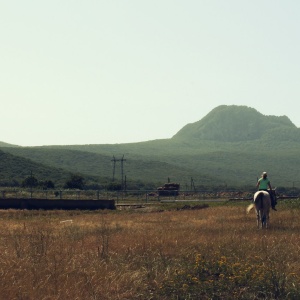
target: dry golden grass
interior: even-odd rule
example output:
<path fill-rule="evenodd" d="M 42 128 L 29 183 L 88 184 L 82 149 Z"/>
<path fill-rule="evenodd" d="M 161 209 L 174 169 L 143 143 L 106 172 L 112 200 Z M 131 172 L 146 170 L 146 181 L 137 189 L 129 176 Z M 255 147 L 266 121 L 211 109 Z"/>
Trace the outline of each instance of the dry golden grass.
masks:
<path fill-rule="evenodd" d="M 298 217 L 299 209 L 279 205 L 279 212 L 271 213 L 270 228 L 266 230 L 256 230 L 256 214 L 245 215 L 246 204 L 224 205 L 192 210 L 175 210 L 142 209 L 119 211 L 97 211 L 91 212 L 69 211 L 25 211 L 9 210 L 0 212 L 0 281 L 0 299 L 241 299 L 300 299 L 299 284 L 300 264 L 298 260 L 300 252 L 300 221 Z"/>

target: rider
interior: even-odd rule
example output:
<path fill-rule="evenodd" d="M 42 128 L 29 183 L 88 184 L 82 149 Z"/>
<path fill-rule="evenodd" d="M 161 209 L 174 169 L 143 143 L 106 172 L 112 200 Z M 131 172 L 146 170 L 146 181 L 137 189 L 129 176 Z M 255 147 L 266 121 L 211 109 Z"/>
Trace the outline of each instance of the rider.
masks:
<path fill-rule="evenodd" d="M 256 185 L 256 188 L 257 186 L 258 190 L 261 190 L 269 192 L 269 193 L 271 200 L 272 209 L 276 211 L 278 210 L 275 207 L 276 203 L 277 205 L 276 201 L 273 196 L 272 189 L 270 181 L 267 176 L 267 172 L 263 172 L 260 179 L 258 181 Z M 268 189 L 269 186 L 269 191 Z"/>

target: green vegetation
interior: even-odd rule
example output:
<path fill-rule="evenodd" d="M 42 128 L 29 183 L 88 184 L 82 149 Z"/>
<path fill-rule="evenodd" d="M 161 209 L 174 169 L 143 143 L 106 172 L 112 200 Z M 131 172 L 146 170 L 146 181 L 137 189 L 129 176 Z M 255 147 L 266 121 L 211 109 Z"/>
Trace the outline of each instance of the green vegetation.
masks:
<path fill-rule="evenodd" d="M 300 139 L 300 132 L 295 130 L 296 128 L 294 124 L 285 116 L 281 117 L 269 116 L 265 116 L 257 112 L 255 109 L 244 106 L 229 106 L 223 105 L 214 109 L 205 117 L 201 120 L 192 124 L 189 124 L 182 128 L 174 137 L 180 139 L 188 139 L 195 138 L 203 140 L 210 140 L 228 142 L 250 141 L 260 139 L 264 139 L 268 134 L 270 130 L 275 133 L 276 139 L 278 136 L 278 130 L 285 132 L 293 131 L 293 136 L 299 143 Z"/>
<path fill-rule="evenodd" d="M 66 182 L 65 188 L 68 189 L 76 189 L 83 190 L 84 188 L 85 182 L 84 184 L 84 179 L 81 175 L 75 174 L 73 174 L 70 179 Z"/>
<path fill-rule="evenodd" d="M 300 130 L 285 116 L 279 117 L 262 115 L 254 109 L 244 106 L 227 106 L 223 105 L 216 108 L 200 121 L 186 125 L 173 138 L 136 143 L 100 145 L 77 145 L 30 147 L 1 147 L 0 158 L 1 162 L 0 173 L 0 185 L 8 184 L 12 185 L 23 180 L 32 171 L 38 180 L 52 180 L 56 186 L 64 186 L 71 174 L 80 174 L 85 180 L 85 184 L 90 187 L 95 185 L 106 186 L 110 184 L 113 176 L 113 157 L 120 158 L 124 155 L 126 161 L 124 165 L 124 173 L 128 189 L 147 188 L 154 188 L 166 182 L 168 178 L 173 182 L 181 183 L 181 187 L 189 187 L 192 178 L 197 189 L 221 186 L 229 188 L 238 188 L 249 189 L 254 188 L 257 178 L 263 171 L 267 171 L 274 186 L 285 188 L 290 188 L 300 186 L 300 174 L 297 169 L 300 164 Z M 115 176 L 117 183 L 121 182 L 121 165 L 116 163 Z"/>

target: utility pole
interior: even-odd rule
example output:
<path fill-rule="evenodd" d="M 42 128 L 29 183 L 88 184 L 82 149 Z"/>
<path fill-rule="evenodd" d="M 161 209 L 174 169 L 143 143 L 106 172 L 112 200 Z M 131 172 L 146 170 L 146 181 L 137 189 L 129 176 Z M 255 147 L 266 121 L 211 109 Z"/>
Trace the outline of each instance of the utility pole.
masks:
<path fill-rule="evenodd" d="M 123 156 L 121 160 L 120 159 L 121 163 L 121 177 L 122 181 L 121 186 L 122 186 L 122 190 L 124 190 L 124 164 L 123 164 L 126 159 L 124 159 L 124 153 Z"/>
<path fill-rule="evenodd" d="M 124 159 L 124 153 L 121 159 L 116 159 L 114 155 L 112 160 L 111 160 L 113 163 L 113 177 L 112 181 L 114 182 L 115 178 L 115 172 L 116 164 L 117 162 L 121 162 L 121 186 L 123 191 L 124 187 L 124 161 L 126 161 L 126 159 Z"/>
<path fill-rule="evenodd" d="M 30 197 L 32 200 L 33 190 L 33 173 L 31 169 L 30 174 Z"/>
<path fill-rule="evenodd" d="M 196 190 L 193 178 L 191 176 L 191 191 L 193 188 L 195 192 Z"/>
<path fill-rule="evenodd" d="M 114 183 L 115 175 L 115 170 L 116 160 L 114 156 L 113 155 L 113 159 L 110 161 L 113 161 L 113 176 L 112 180 Z"/>

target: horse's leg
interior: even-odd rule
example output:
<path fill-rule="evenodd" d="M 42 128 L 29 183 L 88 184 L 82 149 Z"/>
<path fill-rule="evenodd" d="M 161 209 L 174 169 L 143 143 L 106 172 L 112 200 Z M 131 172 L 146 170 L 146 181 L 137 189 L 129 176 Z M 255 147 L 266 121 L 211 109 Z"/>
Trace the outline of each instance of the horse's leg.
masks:
<path fill-rule="evenodd" d="M 257 226 L 259 230 L 260 227 L 260 211 L 258 210 L 256 211 L 257 215 Z"/>
<path fill-rule="evenodd" d="M 266 228 L 268 228 L 269 222 L 269 212 L 267 212 L 266 215 Z"/>
<path fill-rule="evenodd" d="M 267 224 L 266 215 L 267 214 L 263 213 L 262 217 L 261 221 L 262 219 L 262 228 L 267 228 Z"/>

